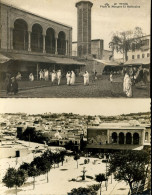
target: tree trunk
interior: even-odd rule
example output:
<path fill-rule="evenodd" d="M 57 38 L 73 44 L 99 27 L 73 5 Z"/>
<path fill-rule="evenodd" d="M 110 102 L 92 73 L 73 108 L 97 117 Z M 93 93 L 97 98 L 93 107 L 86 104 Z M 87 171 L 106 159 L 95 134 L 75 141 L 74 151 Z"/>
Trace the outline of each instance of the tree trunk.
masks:
<path fill-rule="evenodd" d="M 77 169 L 78 167 L 78 159 L 77 161 Z"/>
<path fill-rule="evenodd" d="M 133 191 L 132 182 L 128 182 L 130 187 L 131 193 L 132 195 Z"/>
<path fill-rule="evenodd" d="M 16 195 L 17 195 L 17 184 L 16 186 Z"/>
<path fill-rule="evenodd" d="M 102 185 L 101 187 L 102 184 L 100 182 L 100 195 L 101 195 L 101 191 Z"/>
<path fill-rule="evenodd" d="M 33 177 L 33 191 L 35 188 L 35 177 Z"/>
<path fill-rule="evenodd" d="M 47 184 L 49 182 L 48 171 L 47 173 Z"/>

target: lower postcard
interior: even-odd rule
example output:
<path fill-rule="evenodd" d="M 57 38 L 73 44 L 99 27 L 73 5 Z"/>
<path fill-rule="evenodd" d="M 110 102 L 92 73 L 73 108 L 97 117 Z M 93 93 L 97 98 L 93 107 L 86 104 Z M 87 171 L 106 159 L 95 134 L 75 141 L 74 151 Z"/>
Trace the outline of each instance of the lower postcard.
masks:
<path fill-rule="evenodd" d="M 151 116 L 150 105 L 150 99 L 55 99 L 2 99 L 0 102 L 0 190 L 3 195 L 15 194 L 22 195 L 85 195 L 89 194 L 94 195 L 114 195 L 151 194 L 151 164 L 150 159 L 151 125 L 150 120 Z"/>

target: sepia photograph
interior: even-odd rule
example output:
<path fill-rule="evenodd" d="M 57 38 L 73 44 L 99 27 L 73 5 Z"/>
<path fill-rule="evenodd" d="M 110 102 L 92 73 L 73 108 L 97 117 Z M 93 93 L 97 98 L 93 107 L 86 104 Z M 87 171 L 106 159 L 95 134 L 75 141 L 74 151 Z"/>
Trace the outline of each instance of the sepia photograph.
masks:
<path fill-rule="evenodd" d="M 144 195 L 151 195 L 151 158 L 150 154 L 151 130 L 151 125 L 150 100 L 146 99 L 114 100 L 110 101 L 106 99 L 101 100 L 97 99 L 95 104 L 95 99 L 83 101 L 81 98 L 80 101 L 68 99 L 46 99 L 44 104 L 42 99 L 26 100 L 28 101 L 12 99 L 0 102 L 0 190 L 2 195 L 91 195 L 133 195 L 137 194 Z M 15 105 L 18 105 L 15 110 Z"/>
<path fill-rule="evenodd" d="M 120 0 L 116 1 L 98 0 L 83 1 L 73 0 L 13 0 L 0 0 L 0 97 L 5 98 L 107 98 L 150 98 L 150 10 L 151 4 L 150 0 L 130 0 L 124 1 Z"/>

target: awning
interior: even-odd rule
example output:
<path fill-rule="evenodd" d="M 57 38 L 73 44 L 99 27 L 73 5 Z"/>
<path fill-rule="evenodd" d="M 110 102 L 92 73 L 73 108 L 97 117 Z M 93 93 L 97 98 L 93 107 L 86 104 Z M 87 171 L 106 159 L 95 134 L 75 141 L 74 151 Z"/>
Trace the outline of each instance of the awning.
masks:
<path fill-rule="evenodd" d="M 66 58 L 52 57 L 46 57 L 51 60 L 52 60 L 57 64 L 73 65 L 83 65 L 84 67 L 85 63 L 74 60 L 70 58 Z"/>
<path fill-rule="evenodd" d="M 34 62 L 38 62 L 51 63 L 56 64 L 73 65 L 83 65 L 84 67 L 85 63 L 74 60 L 69 58 L 55 57 L 51 57 L 44 55 L 39 55 L 29 54 L 13 53 L 7 53 L 5 54 L 1 54 L 2 56 L 2 60 L 4 61 L 3 63 L 7 60 L 5 59 L 12 60 L 25 61 Z M 1 55 L 0 58 L 1 60 Z"/>
<path fill-rule="evenodd" d="M 56 62 L 52 60 L 47 58 L 48 57 L 46 57 L 42 55 L 36 55 L 22 54 L 18 54 L 12 53 L 10 54 L 11 53 L 8 54 L 12 60 L 24 61 L 35 62 L 39 62 L 50 63 L 54 63 Z"/>
<path fill-rule="evenodd" d="M 4 63 L 10 60 L 10 58 L 9 58 L 4 55 L 0 53 L 0 63 Z"/>
<path fill-rule="evenodd" d="M 120 64 L 114 61 L 106 60 L 104 60 L 94 59 L 94 61 L 101 63 L 105 65 L 114 66 L 118 66 Z"/>
<path fill-rule="evenodd" d="M 150 64 L 150 58 L 143 58 L 139 59 L 129 60 L 124 63 L 124 65 L 143 65 L 141 64 L 145 65 Z"/>

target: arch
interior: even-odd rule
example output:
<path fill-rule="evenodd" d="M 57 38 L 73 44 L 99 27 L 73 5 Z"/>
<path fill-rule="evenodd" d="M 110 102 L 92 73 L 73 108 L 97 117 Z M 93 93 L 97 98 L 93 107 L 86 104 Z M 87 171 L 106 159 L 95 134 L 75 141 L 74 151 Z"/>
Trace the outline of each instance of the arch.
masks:
<path fill-rule="evenodd" d="M 124 144 L 124 133 L 120 132 L 122 133 L 119 133 L 119 144 Z"/>
<path fill-rule="evenodd" d="M 134 133 L 133 136 L 133 144 L 136 144 L 134 145 L 139 144 L 139 134 L 138 133 Z"/>
<path fill-rule="evenodd" d="M 43 50 L 43 36 L 42 34 L 43 30 L 41 25 L 37 23 L 35 25 L 34 23 L 32 27 L 31 40 L 31 50 L 35 52 L 42 52 Z"/>
<path fill-rule="evenodd" d="M 112 143 L 117 143 L 117 138 L 118 140 L 117 135 L 117 134 L 118 133 L 114 132 L 112 134 Z"/>
<path fill-rule="evenodd" d="M 16 19 L 14 23 L 13 36 L 13 48 L 17 50 L 27 50 L 28 48 L 28 26 L 25 20 L 21 19 Z"/>
<path fill-rule="evenodd" d="M 128 132 L 126 135 L 126 144 L 131 144 L 132 142 L 132 137 L 131 133 Z"/>
<path fill-rule="evenodd" d="M 148 141 L 148 132 L 145 132 L 145 141 Z"/>
<path fill-rule="evenodd" d="M 62 31 L 61 30 L 58 34 L 57 49 L 59 55 L 65 55 L 66 51 L 66 34 Z"/>
<path fill-rule="evenodd" d="M 55 32 L 53 28 L 48 28 L 46 32 L 45 44 L 46 48 L 46 53 L 56 54 L 55 53 Z"/>

